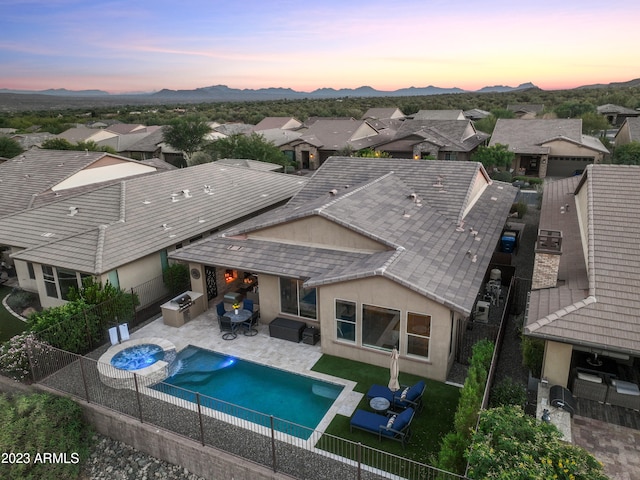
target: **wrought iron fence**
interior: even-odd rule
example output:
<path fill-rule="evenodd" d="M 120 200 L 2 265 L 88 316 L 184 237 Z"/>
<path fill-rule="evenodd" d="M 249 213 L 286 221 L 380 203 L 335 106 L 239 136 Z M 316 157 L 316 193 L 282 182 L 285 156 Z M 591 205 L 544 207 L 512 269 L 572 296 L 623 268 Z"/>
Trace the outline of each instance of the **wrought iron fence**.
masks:
<path fill-rule="evenodd" d="M 414 480 L 457 480 L 465 477 L 351 441 L 165 383 L 153 383 L 146 377 L 132 372 L 121 370 L 96 360 L 51 347 L 31 344 L 28 348 L 30 365 L 34 381 L 60 392 L 109 409 L 174 433 L 207 446 L 211 446 L 293 477 L 309 479 L 343 478 L 366 479 L 400 478 Z"/>

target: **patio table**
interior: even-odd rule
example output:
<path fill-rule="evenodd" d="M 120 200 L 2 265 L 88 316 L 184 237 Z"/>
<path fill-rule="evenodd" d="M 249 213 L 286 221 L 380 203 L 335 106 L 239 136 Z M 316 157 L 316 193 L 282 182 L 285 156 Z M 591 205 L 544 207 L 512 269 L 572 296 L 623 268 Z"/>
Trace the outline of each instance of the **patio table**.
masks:
<path fill-rule="evenodd" d="M 224 316 L 229 319 L 231 323 L 232 331 L 224 334 L 223 337 L 225 339 L 234 339 L 237 337 L 237 333 L 236 333 L 238 326 L 250 319 L 253 313 L 249 310 L 243 309 L 238 309 L 236 314 L 236 310 L 232 310 L 225 313 Z"/>

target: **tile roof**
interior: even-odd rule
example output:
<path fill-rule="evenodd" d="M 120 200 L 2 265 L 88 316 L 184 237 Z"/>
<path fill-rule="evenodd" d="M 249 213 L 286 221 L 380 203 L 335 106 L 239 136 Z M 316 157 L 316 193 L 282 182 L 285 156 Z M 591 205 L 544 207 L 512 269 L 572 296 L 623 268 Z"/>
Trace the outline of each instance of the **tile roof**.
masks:
<path fill-rule="evenodd" d="M 0 217 L 21 210 L 29 208 L 34 204 L 38 197 L 47 193 L 56 185 L 106 156 L 114 156 L 104 152 L 88 152 L 32 149 L 0 165 Z M 131 162 L 133 160 L 122 157 L 116 157 L 124 161 Z"/>
<path fill-rule="evenodd" d="M 464 120 L 465 118 L 462 110 L 420 110 L 411 117 L 416 120 Z"/>
<path fill-rule="evenodd" d="M 510 150 L 517 153 L 546 154 L 550 153 L 550 147 L 543 145 L 554 140 L 561 139 L 596 150 L 606 153 L 608 152 L 599 140 L 582 134 L 582 119 L 533 119 L 529 120 L 517 119 L 498 119 L 489 143 L 492 147 L 497 144 L 508 145 Z"/>
<path fill-rule="evenodd" d="M 246 159 L 220 159 L 215 161 L 220 165 L 227 165 L 243 167 L 263 171 L 272 171 L 274 172 L 283 170 L 283 166 L 278 164 L 254 160 Z"/>
<path fill-rule="evenodd" d="M 360 159 L 349 157 L 331 157 L 315 173 L 307 185 L 284 207 L 267 213 L 231 228 L 219 236 L 179 250 L 170 256 L 175 259 L 231 266 L 267 273 L 304 278 L 308 287 L 372 276 L 382 276 L 468 315 L 472 308 L 516 192 L 512 186 L 495 182 L 487 184 L 478 194 L 476 202 L 470 195 L 480 178 L 486 179 L 484 170 L 479 164 L 468 162 L 413 161 L 404 159 Z M 282 241 L 262 240 L 250 234 L 265 228 L 311 217 L 320 217 L 375 241 L 384 250 L 375 252 L 354 251 L 336 246 L 305 245 Z M 290 248 L 295 249 L 295 255 L 289 258 L 285 252 Z M 439 178 L 445 187 L 434 187 Z M 470 233 L 471 227 L 479 233 L 475 236 Z M 459 227 L 461 218 L 466 226 Z"/>
<path fill-rule="evenodd" d="M 26 248 L 13 256 L 18 259 L 52 265 L 93 274 L 103 273 L 203 233 L 223 227 L 271 206 L 287 200 L 306 183 L 306 179 L 300 177 L 212 163 L 127 180 L 3 219 L 3 228 L 0 232 L 0 244 Z M 78 207 L 78 213 L 70 217 L 70 207 Z M 206 192 L 203 185 L 211 186 Z"/>
<path fill-rule="evenodd" d="M 440 147 L 441 150 L 448 151 L 452 151 L 469 152 L 484 142 L 489 138 L 488 134 L 476 130 L 471 121 L 467 119 L 459 120 L 436 120 L 430 119 L 424 120 L 414 119 L 412 120 L 405 120 L 398 129 L 392 140 L 394 143 L 405 139 L 414 138 L 411 142 L 415 144 L 419 138 Z"/>
<path fill-rule="evenodd" d="M 580 216 L 588 221 L 587 229 L 588 237 L 586 249 L 578 235 L 579 225 L 574 202 L 570 202 L 569 216 L 565 213 L 563 221 L 558 220 L 560 206 L 566 205 L 569 192 L 576 180 L 571 178 L 557 181 L 560 187 L 545 193 L 542 210 L 556 211 L 555 214 L 541 216 L 540 228 L 548 229 L 560 226 L 563 233 L 563 252 L 560 263 L 561 275 L 566 283 L 558 288 L 532 291 L 526 330 L 530 335 L 638 355 L 640 351 L 640 279 L 640 223 L 637 219 L 637 211 L 640 204 L 640 166 L 612 165 L 589 165 L 579 181 L 575 192 L 587 189 L 589 210 Z M 569 232 L 565 239 L 564 232 Z"/>

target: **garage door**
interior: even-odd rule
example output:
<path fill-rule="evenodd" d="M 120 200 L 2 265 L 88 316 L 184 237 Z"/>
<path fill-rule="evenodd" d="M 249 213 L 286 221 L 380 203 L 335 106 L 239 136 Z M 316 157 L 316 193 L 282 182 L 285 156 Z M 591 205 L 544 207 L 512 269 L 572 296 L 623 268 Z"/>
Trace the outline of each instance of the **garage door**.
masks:
<path fill-rule="evenodd" d="M 566 177 L 574 175 L 575 171 L 584 170 L 586 166 L 593 163 L 593 157 L 549 157 L 546 177 Z"/>

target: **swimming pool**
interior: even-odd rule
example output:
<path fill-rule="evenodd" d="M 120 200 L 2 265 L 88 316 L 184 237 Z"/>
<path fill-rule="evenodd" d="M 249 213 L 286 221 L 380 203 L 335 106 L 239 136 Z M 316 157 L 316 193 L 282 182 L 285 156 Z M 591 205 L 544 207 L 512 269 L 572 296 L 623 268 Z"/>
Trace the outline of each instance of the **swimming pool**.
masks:
<path fill-rule="evenodd" d="M 307 440 L 343 389 L 343 386 L 224 355 L 216 352 L 189 345 L 178 354 L 169 371 L 170 376 L 152 388 L 160 391 L 195 403 L 195 391 L 206 398 L 200 397 L 202 405 L 217 410 L 266 426 L 270 426 L 270 416 L 275 417 L 274 425 L 275 429 Z M 307 428 L 296 428 L 289 424 L 295 424 Z M 236 408 L 229 405 L 235 405 L 242 408 Z M 247 410 L 260 413 L 255 414 Z"/>

